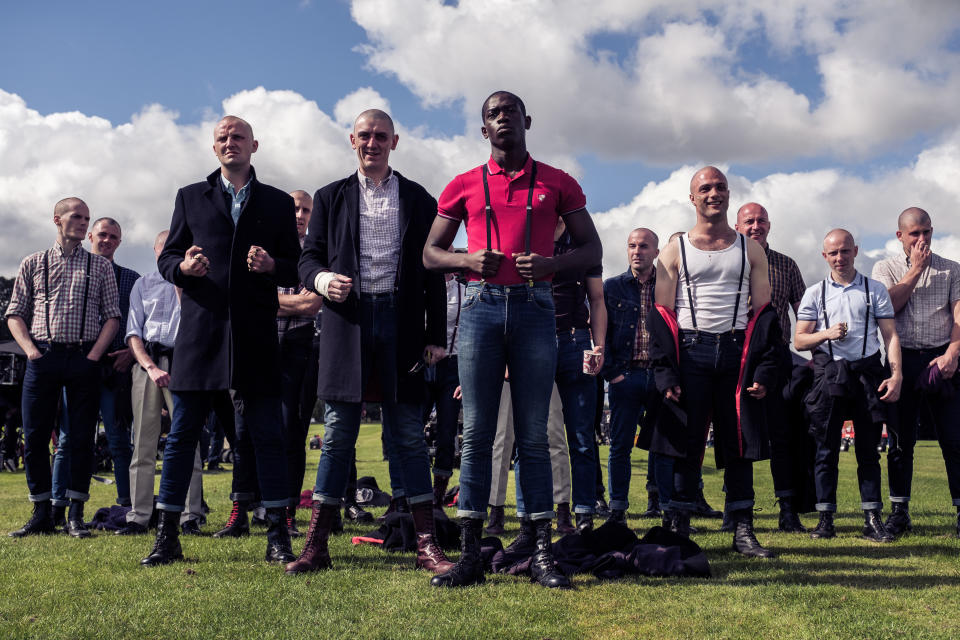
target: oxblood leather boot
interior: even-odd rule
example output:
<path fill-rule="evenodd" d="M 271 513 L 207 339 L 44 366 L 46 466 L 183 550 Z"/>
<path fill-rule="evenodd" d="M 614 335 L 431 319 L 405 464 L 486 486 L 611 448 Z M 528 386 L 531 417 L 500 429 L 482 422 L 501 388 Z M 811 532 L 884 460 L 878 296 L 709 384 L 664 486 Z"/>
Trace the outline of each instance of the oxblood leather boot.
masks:
<path fill-rule="evenodd" d="M 807 531 L 800 520 L 798 515 L 794 509 L 794 497 L 781 497 L 779 500 L 780 511 L 779 518 L 779 530 L 783 532 L 800 533 Z"/>
<path fill-rule="evenodd" d="M 55 529 L 53 520 L 51 516 L 51 504 L 49 500 L 33 502 L 33 511 L 31 517 L 24 526 L 17 530 L 9 533 L 9 536 L 17 538 L 32 535 L 36 535 L 53 533 Z"/>
<path fill-rule="evenodd" d="M 159 510 L 159 516 L 155 543 L 149 555 L 141 560 L 141 566 L 154 566 L 168 564 L 184 558 L 179 540 L 179 523 L 180 513 L 171 511 Z"/>
<path fill-rule="evenodd" d="M 265 561 L 270 562 L 288 563 L 293 562 L 296 558 L 292 551 L 290 538 L 286 523 L 287 507 L 272 507 L 266 509 L 265 519 L 267 523 L 267 546 L 265 554 Z"/>
<path fill-rule="evenodd" d="M 449 476 L 444 476 L 434 475 L 433 482 L 433 503 L 435 507 L 440 509 L 444 508 L 445 497 L 449 480 Z"/>
<path fill-rule="evenodd" d="M 661 517 L 661 509 L 658 492 L 648 492 L 648 503 L 645 511 L 639 516 L 643 518 L 657 518 Z"/>
<path fill-rule="evenodd" d="M 483 563 L 480 553 L 480 536 L 483 524 L 483 519 L 463 518 L 460 523 L 461 533 L 461 555 L 459 559 L 448 572 L 432 576 L 431 585 L 437 587 L 459 587 L 485 583 Z"/>
<path fill-rule="evenodd" d="M 91 533 L 85 524 L 83 512 L 84 502 L 71 499 L 67 517 L 66 533 L 75 538 L 86 538 L 91 537 Z"/>
<path fill-rule="evenodd" d="M 576 528 L 571 521 L 571 515 L 569 503 L 557 503 L 556 519 L 557 517 L 557 530 L 558 534 L 563 535 L 569 534 L 575 532 Z"/>
<path fill-rule="evenodd" d="M 233 501 L 233 505 L 229 516 L 224 528 L 214 533 L 212 537 L 214 538 L 231 537 L 236 538 L 250 534 L 250 526 L 247 511 L 248 505 L 248 501 Z"/>
<path fill-rule="evenodd" d="M 875 542 L 884 543 L 894 542 L 894 536 L 887 531 L 885 527 L 879 510 L 873 509 L 864 511 L 865 521 L 864 520 L 863 534 L 864 538 Z"/>
<path fill-rule="evenodd" d="M 417 553 L 415 565 L 417 569 L 424 569 L 437 574 L 449 572 L 453 567 L 453 563 L 449 561 L 436 541 L 435 523 L 433 513 L 433 502 L 421 502 L 411 507 L 411 514 L 413 519 L 417 542 Z"/>
<path fill-rule="evenodd" d="M 834 538 L 836 534 L 834 522 L 833 512 L 827 511 L 821 511 L 819 515 L 819 521 L 817 525 L 810 534 L 811 539 L 825 539 Z"/>
<path fill-rule="evenodd" d="M 504 534 L 505 530 L 504 526 L 505 522 L 504 506 L 491 506 L 490 508 L 488 524 L 484 530 L 487 534 L 500 536 Z"/>
<path fill-rule="evenodd" d="M 902 502 L 893 502 L 891 515 L 889 516 L 884 524 L 886 531 L 891 535 L 895 537 L 912 530 L 912 522 L 909 513 L 909 507 L 908 503 Z"/>
<path fill-rule="evenodd" d="M 567 589 L 571 588 L 571 583 L 558 567 L 553 559 L 551 547 L 551 519 L 542 519 L 534 522 L 536 541 L 536 547 L 530 567 L 532 581 L 536 582 L 545 587 Z"/>
<path fill-rule="evenodd" d="M 286 574 L 291 575 L 331 568 L 332 564 L 329 554 L 327 543 L 334 517 L 339 514 L 339 504 L 321 504 L 314 501 L 309 528 L 306 537 L 305 545 L 299 557 L 285 566 Z"/>
<path fill-rule="evenodd" d="M 769 558 L 775 558 L 776 554 L 762 546 L 757 539 L 754 532 L 752 511 L 747 509 L 730 512 L 731 517 L 734 523 L 734 534 L 732 548 L 746 557 Z"/>

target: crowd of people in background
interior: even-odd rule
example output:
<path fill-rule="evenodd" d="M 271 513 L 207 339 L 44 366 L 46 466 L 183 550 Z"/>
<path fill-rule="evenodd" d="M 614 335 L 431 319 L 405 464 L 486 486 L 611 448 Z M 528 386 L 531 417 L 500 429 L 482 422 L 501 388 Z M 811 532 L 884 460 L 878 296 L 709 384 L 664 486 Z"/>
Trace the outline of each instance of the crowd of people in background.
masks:
<path fill-rule="evenodd" d="M 213 148 L 220 166 L 204 180 L 178 190 L 170 225 L 155 240 L 157 271 L 141 276 L 113 260 L 123 234 L 117 219 L 95 218 L 81 198 L 67 197 L 54 205 L 55 244 L 22 260 L 5 318 L 26 359 L 21 404 L 26 478 L 33 514 L 14 537 L 63 531 L 78 539 L 92 535 L 85 520 L 97 423 L 102 420 L 115 472 L 118 505 L 127 509 L 119 535 L 157 534 L 142 566 L 162 565 L 183 559 L 181 536 L 201 535 L 205 424 L 219 424 L 232 452 L 231 512 L 217 539 L 247 535 L 254 505 L 267 529 L 265 557 L 293 576 L 333 566 L 327 540 L 343 521 L 374 521 L 357 503 L 356 448 L 364 402 L 380 402 L 393 510 L 409 512 L 416 536 L 416 567 L 430 572 L 437 588 L 484 583 L 481 533 L 503 535 L 507 473 L 514 468 L 519 534 L 506 550 L 530 555 L 530 577 L 547 588 L 568 588 L 572 583 L 553 557 L 552 534 L 585 535 L 599 524 L 627 527 L 634 444 L 648 451 L 645 515 L 679 537 L 691 537 L 691 515 L 721 516 L 735 551 L 753 559 L 776 557 L 754 534 L 754 463 L 769 460 L 782 532 L 834 538 L 841 431 L 846 420 L 853 423 L 864 538 L 883 544 L 912 529 L 909 508 L 918 423 L 933 424 L 940 445 L 960 536 L 960 408 L 956 372 L 960 346 L 960 265 L 931 252 L 932 217 L 919 207 L 906 208 L 896 222 L 903 251 L 876 264 L 870 277 L 855 268 L 858 246 L 848 230 L 832 229 L 822 241 L 827 276 L 807 287 L 794 260 L 768 246 L 771 216 L 760 203 L 745 203 L 729 221 L 730 190 L 723 172 L 708 165 L 692 175 L 689 194 L 697 222 L 663 243 L 654 231 L 639 226 L 625 237 L 628 270 L 603 280 L 600 243 L 579 184 L 566 172 L 534 159 L 525 143 L 532 120 L 519 96 L 498 90 L 483 101 L 481 134 L 491 145 L 487 162 L 453 178 L 438 198 L 389 166 L 400 141 L 389 114 L 374 108 L 358 115 L 349 139 L 358 159 L 357 171 L 314 192 L 284 192 L 260 181 L 250 161 L 259 146 L 250 123 L 231 115 L 216 123 Z M 305 474 L 307 431 L 318 399 L 322 400 L 324 429 L 308 527 L 301 533 L 296 516 Z M 456 506 L 461 554 L 453 563 L 437 541 L 457 449 L 461 458 Z M 724 479 L 725 509 L 714 512 L 703 495 L 702 466 L 709 433 Z M 610 410 L 607 504 L 595 427 L 606 387 Z M 879 444 L 884 427 L 889 435 L 889 516 L 884 520 Z M 163 409 L 170 417 L 157 494 L 154 490 Z M 432 469 L 423 427 L 436 407 Z M 809 532 L 800 517 L 813 510 L 820 520 Z M 451 247 L 462 224 L 467 249 Z"/>

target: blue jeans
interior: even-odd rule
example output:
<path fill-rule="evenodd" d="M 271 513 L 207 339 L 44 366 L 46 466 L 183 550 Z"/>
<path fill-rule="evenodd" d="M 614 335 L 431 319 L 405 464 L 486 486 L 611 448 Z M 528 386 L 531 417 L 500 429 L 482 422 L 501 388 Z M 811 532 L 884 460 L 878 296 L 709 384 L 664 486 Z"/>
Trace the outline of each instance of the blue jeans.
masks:
<path fill-rule="evenodd" d="M 438 477 L 450 477 L 452 473 L 461 402 L 453 397 L 453 393 L 459 384 L 458 367 L 458 356 L 452 355 L 441 360 L 435 367 L 434 379 L 427 384 L 428 398 L 424 408 L 424 424 L 429 418 L 430 411 L 435 404 L 437 415 L 437 430 L 435 436 L 436 451 L 433 470 L 434 475 Z"/>
<path fill-rule="evenodd" d="M 583 352 L 592 348 L 589 329 L 580 329 L 572 333 L 558 334 L 557 365 L 555 379 L 561 402 L 570 458 L 573 511 L 580 514 L 593 514 L 595 510 L 595 491 L 596 463 L 594 454 L 595 442 L 594 424 L 596 396 L 596 377 L 583 373 Z M 524 501 L 518 490 L 517 507 L 518 515 L 526 513 Z"/>
<path fill-rule="evenodd" d="M 279 396 L 236 392 L 233 403 L 237 406 L 235 425 L 237 440 L 250 438 L 255 454 L 255 465 L 263 506 L 267 508 L 284 507 L 290 504 Z M 204 424 L 214 403 L 222 403 L 226 390 L 214 391 L 173 391 L 174 407 L 170 434 L 167 436 L 157 509 L 182 513 L 193 470 L 194 458 Z"/>
<path fill-rule="evenodd" d="M 715 333 L 680 330 L 680 368 L 681 386 L 687 413 L 686 456 L 674 461 L 674 494 L 667 508 L 689 511 L 695 510 L 700 483 L 702 464 L 709 424 L 713 423 L 716 446 L 736 450 L 736 446 L 731 445 L 737 438 L 736 392 L 744 339 L 744 331 Z M 754 503 L 753 476 L 753 462 L 729 456 L 724 462 L 724 483 L 726 487 L 725 511 L 738 511 L 752 508 Z"/>
<path fill-rule="evenodd" d="M 631 457 L 638 425 L 647 404 L 650 393 L 655 392 L 653 370 L 646 368 L 630 368 L 624 374 L 624 379 L 618 382 L 609 384 L 608 396 L 611 413 L 610 424 L 610 445 L 608 465 L 608 482 L 611 501 L 609 505 L 611 509 L 626 511 L 629 506 L 629 489 L 632 472 Z"/>
<path fill-rule="evenodd" d="M 290 495 L 292 499 L 298 502 L 305 472 L 306 452 L 305 441 L 310 418 L 305 420 L 301 414 L 302 390 L 308 366 L 308 360 L 312 354 L 313 324 L 285 332 L 280 338 L 280 348 L 282 391 L 281 395 L 283 423 L 287 445 L 286 453 Z"/>
<path fill-rule="evenodd" d="M 428 455 L 423 431 L 422 404 L 388 399 L 382 402 L 382 425 L 390 462 L 391 480 L 403 486 L 394 488 L 394 496 L 401 487 L 410 504 L 433 501 Z M 344 495 L 355 454 L 355 447 L 359 429 L 361 410 L 361 402 L 326 401 L 325 428 L 313 499 L 323 503 L 339 505 Z M 397 308 L 394 294 L 361 294 L 361 382 L 364 389 L 373 374 L 377 375 L 385 398 L 395 394 L 397 370 Z"/>
<path fill-rule="evenodd" d="M 92 344 L 81 349 L 55 350 L 45 343 L 36 344 L 45 355 L 27 363 L 23 383 L 22 408 L 25 448 L 24 463 L 31 502 L 43 501 L 52 499 L 52 477 L 49 453 L 49 443 L 61 394 L 66 394 L 65 418 L 60 427 L 67 436 L 67 442 L 60 444 L 71 463 L 66 472 L 64 498 L 85 501 L 89 498 L 89 486 L 92 473 L 94 435 L 97 419 L 99 373 L 98 364 L 89 360 L 85 356 Z"/>
<path fill-rule="evenodd" d="M 547 436 L 547 418 L 556 368 L 557 350 L 554 306 L 550 284 L 542 282 L 533 285 L 494 285 L 472 281 L 467 287 L 461 310 L 459 345 L 459 373 L 463 394 L 464 421 L 458 517 L 484 519 L 490 492 L 493 439 L 496 433 L 499 405 L 505 367 L 509 367 L 511 379 L 522 384 L 523 392 L 512 394 L 516 443 L 521 468 L 518 479 L 530 518 L 535 520 L 553 518 L 552 475 Z"/>
<path fill-rule="evenodd" d="M 835 512 L 837 508 L 838 467 L 843 423 L 848 418 L 853 421 L 855 432 L 854 450 L 857 462 L 857 472 L 862 510 L 882 509 L 880 455 L 877 450 L 882 434 L 882 423 L 874 423 L 861 392 L 858 396 L 835 398 L 830 413 L 827 429 L 815 434 L 816 450 L 814 476 L 817 498 L 815 509 L 819 512 Z"/>
<path fill-rule="evenodd" d="M 130 423 L 126 422 L 126 418 L 119 418 L 116 411 L 118 393 L 131 393 L 131 388 L 127 385 L 114 389 L 100 383 L 100 413 L 113 463 L 117 494 L 117 503 L 122 506 L 131 506 L 130 495 L 129 470 L 132 455 L 132 436 Z"/>

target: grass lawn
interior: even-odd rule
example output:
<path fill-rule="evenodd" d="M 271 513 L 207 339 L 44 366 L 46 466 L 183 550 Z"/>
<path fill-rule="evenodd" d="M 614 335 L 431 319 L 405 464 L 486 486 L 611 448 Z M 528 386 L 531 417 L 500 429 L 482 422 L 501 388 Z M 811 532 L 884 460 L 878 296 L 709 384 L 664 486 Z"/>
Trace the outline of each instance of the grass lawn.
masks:
<path fill-rule="evenodd" d="M 441 591 L 428 586 L 429 575 L 413 570 L 413 554 L 391 555 L 371 547 L 351 547 L 350 537 L 370 529 L 347 525 L 347 533 L 330 539 L 334 570 L 294 578 L 263 562 L 265 535 L 261 528 L 240 541 L 187 538 L 183 541 L 186 562 L 146 570 L 137 564 L 151 547 L 152 537 L 120 537 L 102 532 L 85 541 L 61 535 L 22 539 L 0 538 L 0 638 L 403 638 L 754 638 L 960 638 L 960 541 L 953 537 L 955 515 L 947 490 L 942 459 L 935 442 L 919 444 L 912 510 L 915 531 L 892 544 L 881 546 L 861 540 L 853 451 L 841 454 L 838 539 L 814 542 L 805 535 L 776 533 L 776 511 L 768 465 L 756 464 L 758 538 L 780 554 L 775 561 L 747 560 L 729 551 L 730 534 L 718 533 L 719 520 L 694 520 L 701 532 L 693 538 L 707 551 L 715 577 L 707 580 L 632 578 L 601 583 L 591 576 L 577 576 L 574 591 L 552 592 L 512 577 L 490 576 L 485 586 Z M 5 533 L 24 524 L 30 513 L 24 474 L 0 472 L 0 531 Z M 386 464 L 381 460 L 379 425 L 362 426 L 358 454 L 359 475 L 375 475 L 382 487 L 388 486 Z M 213 509 L 205 532 L 208 537 L 227 517 L 230 473 L 204 474 L 207 501 Z M 635 517 L 644 507 L 645 453 L 635 452 L 630 526 L 644 530 L 655 522 Z M 721 479 L 708 456 L 704 471 L 707 498 L 716 508 L 722 504 Z M 116 488 L 94 482 L 87 513 L 113 502 Z M 312 486 L 319 452 L 310 451 L 305 486 Z M 508 506 L 508 539 L 519 527 Z M 815 525 L 813 516 L 804 516 L 805 524 Z"/>

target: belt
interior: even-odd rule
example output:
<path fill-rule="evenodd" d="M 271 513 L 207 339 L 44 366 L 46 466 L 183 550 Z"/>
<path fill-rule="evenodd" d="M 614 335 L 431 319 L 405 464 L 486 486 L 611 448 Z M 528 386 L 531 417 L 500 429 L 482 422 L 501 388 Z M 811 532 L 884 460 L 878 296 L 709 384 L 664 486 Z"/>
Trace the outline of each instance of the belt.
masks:
<path fill-rule="evenodd" d="M 630 369 L 648 369 L 652 366 L 652 362 L 648 360 L 632 360 L 629 366 Z"/>
<path fill-rule="evenodd" d="M 396 290 L 393 291 L 377 293 L 371 293 L 361 292 L 360 296 L 362 300 L 363 299 L 374 301 L 387 300 L 394 298 L 396 295 Z"/>
<path fill-rule="evenodd" d="M 95 341 L 71 342 L 43 341 L 36 342 L 38 348 L 56 352 L 89 351 L 95 343 Z"/>
<path fill-rule="evenodd" d="M 717 333 L 708 332 L 694 329 L 679 329 L 679 336 L 682 338 L 688 336 L 694 336 L 699 342 L 712 343 L 717 343 L 723 340 L 732 337 L 740 339 L 744 339 L 746 334 L 745 330 L 726 331 Z"/>

